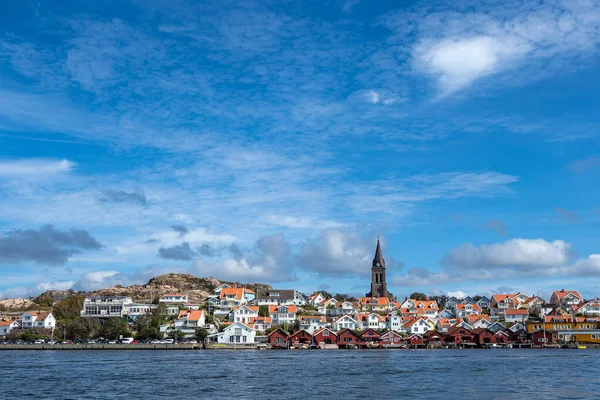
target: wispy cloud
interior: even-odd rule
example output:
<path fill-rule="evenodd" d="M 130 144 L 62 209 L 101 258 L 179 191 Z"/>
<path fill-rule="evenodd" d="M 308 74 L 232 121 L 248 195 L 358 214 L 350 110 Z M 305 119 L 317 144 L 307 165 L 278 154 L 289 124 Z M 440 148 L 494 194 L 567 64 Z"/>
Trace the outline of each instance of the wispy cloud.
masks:
<path fill-rule="evenodd" d="M 0 160 L 0 178 L 20 178 L 43 177 L 59 174 L 63 174 L 68 173 L 74 169 L 75 163 L 71 161 L 67 160 L 31 159 L 18 159 L 16 160 Z"/>

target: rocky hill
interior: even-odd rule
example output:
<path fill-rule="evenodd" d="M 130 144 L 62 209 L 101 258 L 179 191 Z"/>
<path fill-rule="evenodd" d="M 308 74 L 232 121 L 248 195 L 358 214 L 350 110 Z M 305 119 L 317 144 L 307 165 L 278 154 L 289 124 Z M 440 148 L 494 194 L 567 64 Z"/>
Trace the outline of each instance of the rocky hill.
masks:
<path fill-rule="evenodd" d="M 36 304 L 30 299 L 16 298 L 10 299 L 0 300 L 0 310 L 10 311 L 14 311 L 25 310 Z"/>

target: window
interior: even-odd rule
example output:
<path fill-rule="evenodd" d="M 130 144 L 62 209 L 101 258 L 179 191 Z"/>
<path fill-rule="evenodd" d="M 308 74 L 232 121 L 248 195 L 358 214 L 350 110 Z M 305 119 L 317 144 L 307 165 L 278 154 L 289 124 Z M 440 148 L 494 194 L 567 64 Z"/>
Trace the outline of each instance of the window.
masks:
<path fill-rule="evenodd" d="M 242 338 L 242 342 L 243 340 L 244 344 L 247 340 L 247 336 L 244 335 Z"/>
<path fill-rule="evenodd" d="M 325 330 L 324 332 L 323 330 L 323 336 L 329 336 L 329 331 Z"/>
<path fill-rule="evenodd" d="M 234 341 L 234 337 L 232 336 L 231 335 L 229 339 L 231 340 L 229 340 L 232 344 Z"/>
<path fill-rule="evenodd" d="M 591 337 L 592 339 L 596 339 L 597 337 L 597 335 L 596 334 L 592 334 Z"/>
<path fill-rule="evenodd" d="M 235 336 L 235 340 L 238 344 L 240 341 L 240 336 Z"/>

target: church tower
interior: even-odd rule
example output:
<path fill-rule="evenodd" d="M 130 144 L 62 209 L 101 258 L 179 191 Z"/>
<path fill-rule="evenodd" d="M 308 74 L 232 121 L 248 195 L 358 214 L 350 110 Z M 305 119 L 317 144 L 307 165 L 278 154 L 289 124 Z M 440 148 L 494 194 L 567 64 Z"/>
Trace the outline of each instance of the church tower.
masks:
<path fill-rule="evenodd" d="M 387 288 L 386 277 L 386 272 L 385 261 L 382 254 L 379 238 L 378 240 L 374 258 L 372 264 L 372 274 L 371 291 L 365 296 L 370 297 L 387 297 L 391 299 L 394 298 L 392 294 L 388 292 Z"/>

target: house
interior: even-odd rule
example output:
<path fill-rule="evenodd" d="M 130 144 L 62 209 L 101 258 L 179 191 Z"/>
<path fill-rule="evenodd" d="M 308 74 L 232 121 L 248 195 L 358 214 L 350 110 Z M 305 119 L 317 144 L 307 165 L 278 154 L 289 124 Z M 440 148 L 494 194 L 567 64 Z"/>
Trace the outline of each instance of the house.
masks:
<path fill-rule="evenodd" d="M 465 343 L 473 343 L 474 337 L 471 331 L 461 326 L 455 326 L 450 329 L 444 336 L 444 341 L 448 343 L 453 343 L 458 346 Z"/>
<path fill-rule="evenodd" d="M 17 321 L 0 321 L 0 338 L 6 338 L 10 333 L 13 329 L 17 329 L 21 327 Z"/>
<path fill-rule="evenodd" d="M 336 333 L 328 328 L 322 328 L 314 332 L 313 337 L 314 343 L 318 345 L 325 344 L 337 344 L 337 337 Z"/>
<path fill-rule="evenodd" d="M 360 313 L 356 315 L 357 323 L 357 329 L 365 329 L 369 328 L 378 329 L 383 329 L 385 326 L 385 319 L 381 316 L 375 313 Z"/>
<path fill-rule="evenodd" d="M 461 321 L 460 319 L 452 318 L 438 318 L 437 322 L 436 323 L 436 330 L 443 333 L 447 332 L 454 324 Z"/>
<path fill-rule="evenodd" d="M 237 322 L 248 323 L 251 318 L 255 318 L 259 316 L 259 307 L 257 306 L 240 305 L 235 307 L 229 314 L 229 322 Z"/>
<path fill-rule="evenodd" d="M 311 335 L 317 330 L 322 328 L 326 326 L 327 321 L 325 316 L 298 316 L 299 324 L 299 329 L 307 332 Z"/>
<path fill-rule="evenodd" d="M 496 342 L 500 344 L 507 343 L 510 341 L 510 331 L 504 330 L 500 330 L 494 333 Z"/>
<path fill-rule="evenodd" d="M 37 312 L 29 311 L 22 314 L 22 321 L 21 325 L 22 329 L 31 329 L 35 328 L 44 329 L 53 329 L 56 325 L 56 321 L 54 317 L 51 312 Z"/>
<path fill-rule="evenodd" d="M 183 293 L 172 293 L 168 294 L 165 294 L 159 298 L 159 303 L 180 304 L 187 303 L 188 301 L 188 295 Z"/>
<path fill-rule="evenodd" d="M 496 321 L 497 322 L 494 322 L 486 328 L 493 332 L 497 332 L 506 329 L 506 326 L 500 322 Z"/>
<path fill-rule="evenodd" d="M 361 311 L 372 312 L 385 312 L 390 310 L 390 302 L 389 298 L 385 297 L 362 297 L 358 299 Z"/>
<path fill-rule="evenodd" d="M 389 331 L 380 336 L 381 344 L 387 346 L 392 346 L 396 345 L 397 346 L 401 345 L 404 340 L 402 336 L 398 333 L 394 331 Z"/>
<path fill-rule="evenodd" d="M 336 306 L 335 310 L 330 310 L 332 309 L 327 310 L 327 315 L 336 316 L 336 317 L 344 315 L 353 315 L 357 313 L 359 309 L 359 305 L 358 302 L 342 301 L 344 302 L 337 302 L 337 306 Z"/>
<path fill-rule="evenodd" d="M 457 318 L 463 318 L 467 315 L 477 314 L 481 314 L 482 311 L 480 307 L 476 304 L 466 304 L 458 303 L 460 304 L 456 304 L 454 309 L 454 313 Z"/>
<path fill-rule="evenodd" d="M 373 343 L 374 342 L 379 342 L 381 337 L 379 333 L 373 329 L 372 328 L 368 328 L 361 333 L 359 335 L 360 340 L 363 342 Z"/>
<path fill-rule="evenodd" d="M 130 304 L 124 305 L 123 315 L 127 317 L 128 322 L 133 322 L 137 320 L 140 316 L 152 313 L 158 306 L 154 304 L 128 303 Z"/>
<path fill-rule="evenodd" d="M 251 327 L 247 325 L 240 322 L 234 322 L 226 327 L 222 332 L 215 334 L 209 336 L 209 343 L 230 344 L 234 344 L 255 343 L 256 331 Z"/>
<path fill-rule="evenodd" d="M 125 315 L 125 310 L 127 309 L 126 305 L 133 303 L 130 297 L 120 296 L 91 296 L 84 299 L 82 310 L 80 314 L 81 317 L 104 318 L 117 317 L 122 319 Z"/>
<path fill-rule="evenodd" d="M 271 318 L 273 324 L 292 324 L 296 321 L 297 311 L 297 306 L 293 305 L 281 305 L 277 306 L 269 306 L 269 315 Z"/>
<path fill-rule="evenodd" d="M 438 313 L 438 318 L 442 318 L 449 319 L 455 318 L 455 313 L 454 315 L 453 309 L 450 309 L 446 308 Z"/>
<path fill-rule="evenodd" d="M 204 327 L 206 324 L 206 318 L 204 310 L 187 310 L 181 310 L 177 318 L 174 322 L 174 329 L 181 331 L 185 334 L 186 337 L 191 337 L 195 336 L 196 329 Z"/>
<path fill-rule="evenodd" d="M 325 296 L 319 292 L 313 292 L 308 298 L 308 304 L 315 305 L 319 304 L 323 301 L 326 300 Z"/>
<path fill-rule="evenodd" d="M 571 310 L 572 309 L 579 304 L 583 302 L 583 298 L 577 291 L 567 290 L 562 289 L 559 291 L 554 291 L 550 299 L 550 303 L 558 306 L 567 310 Z"/>
<path fill-rule="evenodd" d="M 229 314 L 234 308 L 242 305 L 247 304 L 253 300 L 255 295 L 252 290 L 241 287 L 224 287 L 220 289 L 219 298 L 220 303 L 219 310 L 215 311 L 217 313 L 223 315 Z"/>
<path fill-rule="evenodd" d="M 317 311 L 321 314 L 329 316 L 335 316 L 337 313 L 337 306 L 339 302 L 335 299 L 333 298 L 329 298 L 316 305 L 317 307 Z"/>
<path fill-rule="evenodd" d="M 251 317 L 248 322 L 247 324 L 257 331 L 258 332 L 263 332 L 271 328 L 272 324 L 272 318 L 270 317 L 256 316 L 258 317 Z"/>
<path fill-rule="evenodd" d="M 491 320 L 489 315 L 484 314 L 480 314 L 478 315 L 467 315 L 464 319 L 464 321 L 468 323 L 472 328 L 488 328 L 491 324 Z"/>
<path fill-rule="evenodd" d="M 529 335 L 525 329 L 518 329 L 518 330 L 507 332 L 509 334 L 509 338 L 510 342 L 521 344 L 523 343 L 527 343 L 529 340 Z"/>
<path fill-rule="evenodd" d="M 403 321 L 402 317 L 396 314 L 389 314 L 385 319 L 385 324 L 388 330 L 389 329 L 398 332 L 405 332 L 403 328 Z"/>
<path fill-rule="evenodd" d="M 404 303 L 401 304 L 401 308 L 411 310 L 409 311 L 417 316 L 426 316 L 430 318 L 435 318 L 438 316 L 439 308 L 437 302 L 433 300 L 423 300 L 406 299 Z"/>
<path fill-rule="evenodd" d="M 490 304 L 490 312 L 491 316 L 503 316 L 505 311 L 508 309 L 512 309 L 519 308 L 519 304 L 518 300 L 514 298 L 517 295 L 513 294 L 493 294 Z"/>
<path fill-rule="evenodd" d="M 476 344 L 481 347 L 489 344 L 496 343 L 496 338 L 495 333 L 485 328 L 478 328 L 472 330 L 473 339 Z"/>
<path fill-rule="evenodd" d="M 357 329 L 357 327 L 358 321 L 350 316 L 348 315 L 344 315 L 334 320 L 332 324 L 332 328 L 337 331 L 347 328 L 353 330 Z"/>
<path fill-rule="evenodd" d="M 313 336 L 308 332 L 302 329 L 295 332 L 291 335 L 290 335 L 288 339 L 292 345 L 305 344 L 312 344 L 313 340 Z"/>
<path fill-rule="evenodd" d="M 421 335 L 430 330 L 430 325 L 426 318 L 427 317 L 418 317 L 407 321 L 403 324 L 403 328 L 406 333 L 410 335 L 416 333 Z"/>
<path fill-rule="evenodd" d="M 515 322 L 508 328 L 511 332 L 515 332 L 519 330 L 526 330 L 526 326 L 523 323 L 519 322 Z"/>
<path fill-rule="evenodd" d="M 469 296 L 465 297 L 466 298 L 461 299 L 460 303 L 465 304 L 474 304 L 475 302 L 473 298 Z"/>
<path fill-rule="evenodd" d="M 504 311 L 504 318 L 506 322 L 523 322 L 528 320 L 529 318 L 529 311 L 526 309 L 509 309 Z"/>
<path fill-rule="evenodd" d="M 405 343 L 412 346 L 416 347 L 425 345 L 425 340 L 421 335 L 414 333 L 404 338 Z"/>
<path fill-rule="evenodd" d="M 358 334 L 353 331 L 353 330 L 347 328 L 337 332 L 338 340 L 338 346 L 343 347 L 351 346 L 356 344 L 356 343 L 360 341 Z"/>
<path fill-rule="evenodd" d="M 520 306 L 525 307 L 531 311 L 535 310 L 537 308 L 542 305 L 547 303 L 546 300 L 539 296 L 535 295 L 533 295 L 524 301 Z"/>
<path fill-rule="evenodd" d="M 556 335 L 553 331 L 541 330 L 536 330 L 530 333 L 532 344 L 542 346 L 549 344 L 555 343 L 556 339 Z"/>
<path fill-rule="evenodd" d="M 534 310 L 534 314 L 538 316 L 539 318 L 543 318 L 545 316 L 551 314 L 559 312 L 557 311 L 559 307 L 553 304 L 549 303 L 543 303 L 545 304 L 537 305 Z"/>
<path fill-rule="evenodd" d="M 491 300 L 484 296 L 480 298 L 476 303 L 482 310 L 486 310 L 490 309 L 490 306 Z"/>
<path fill-rule="evenodd" d="M 455 297 L 451 297 L 445 302 L 444 307 L 446 309 L 454 309 L 454 308 L 456 304 L 460 303 L 460 300 Z"/>
<path fill-rule="evenodd" d="M 431 330 L 426 332 L 422 335 L 424 340 L 425 340 L 429 343 L 435 343 L 443 341 L 443 334 L 434 330 Z"/>
<path fill-rule="evenodd" d="M 256 305 L 293 305 L 300 306 L 305 304 L 306 302 L 304 298 L 297 290 L 287 289 L 276 289 L 258 288 L 256 295 Z"/>
<path fill-rule="evenodd" d="M 589 302 L 584 302 L 574 306 L 573 309 L 573 314 L 578 315 L 580 314 L 584 316 L 600 316 L 600 302 L 591 301 Z"/>
<path fill-rule="evenodd" d="M 228 284 L 224 283 L 214 289 L 213 291 L 216 295 L 220 297 L 220 292 L 221 294 L 222 289 L 227 288 L 227 289 L 232 287 Z"/>
<path fill-rule="evenodd" d="M 268 339 L 268 342 L 271 346 L 272 347 L 287 348 L 289 344 L 288 340 L 289 336 L 286 332 L 281 329 L 276 329 L 267 335 Z"/>
<path fill-rule="evenodd" d="M 518 302 L 519 306 L 523 305 L 526 301 L 530 299 L 530 296 L 520 292 L 519 292 L 512 297 L 514 299 Z"/>

